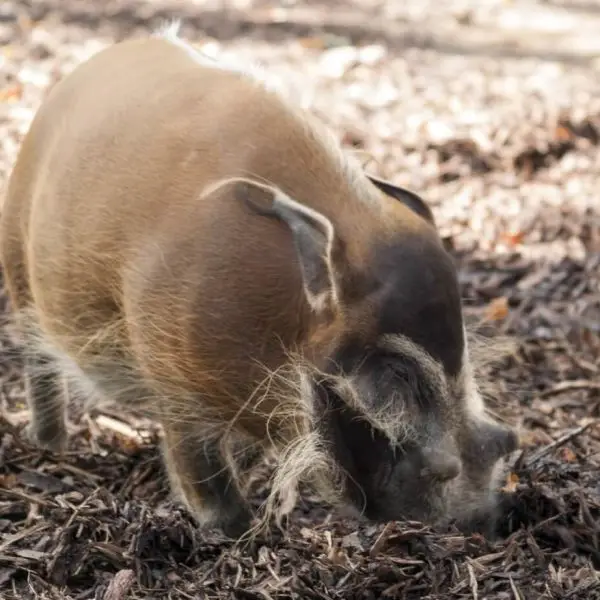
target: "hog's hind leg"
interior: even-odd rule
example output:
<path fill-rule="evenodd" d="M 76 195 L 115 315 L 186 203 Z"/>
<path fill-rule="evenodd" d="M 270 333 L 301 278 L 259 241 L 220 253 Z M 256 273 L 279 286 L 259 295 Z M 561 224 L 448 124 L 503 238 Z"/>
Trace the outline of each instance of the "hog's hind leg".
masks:
<path fill-rule="evenodd" d="M 24 363 L 24 372 L 27 400 L 31 414 L 31 418 L 26 433 L 30 441 L 42 448 L 57 452 L 61 452 L 66 449 L 68 438 L 66 418 L 67 390 L 66 382 L 56 365 L 55 361 L 43 356 L 26 356 Z"/>

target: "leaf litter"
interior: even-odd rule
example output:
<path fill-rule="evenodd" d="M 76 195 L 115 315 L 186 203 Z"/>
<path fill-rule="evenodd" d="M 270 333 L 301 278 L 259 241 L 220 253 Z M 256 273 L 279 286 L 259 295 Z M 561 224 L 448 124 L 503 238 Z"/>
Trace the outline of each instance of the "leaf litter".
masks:
<path fill-rule="evenodd" d="M 6 298 L 2 296 L 0 346 L 0 597 L 4 599 L 264 599 L 285 598 L 346 599 L 404 598 L 500 600 L 600 598 L 600 149 L 600 82 L 597 63 L 579 53 L 557 55 L 556 48 L 578 34 L 578 49 L 586 47 L 585 34 L 599 18 L 592 3 L 569 10 L 570 3 L 449 1 L 442 6 L 427 1 L 357 0 L 287 2 L 283 8 L 258 0 L 241 3 L 115 0 L 99 3 L 83 0 L 7 1 L 0 8 L 0 128 L 0 178 L 5 181 L 29 121 L 52 84 L 79 62 L 109 42 L 146 31 L 166 17 L 183 17 L 185 36 L 214 52 L 244 53 L 286 78 L 299 82 L 314 111 L 328 122 L 348 148 L 365 155 L 368 170 L 422 192 L 432 205 L 446 245 L 457 259 L 468 321 L 479 324 L 480 336 L 515 335 L 519 346 L 498 365 L 483 368 L 495 385 L 493 409 L 522 428 L 522 447 L 511 459 L 502 490 L 502 516 L 497 541 L 405 521 L 371 526 L 348 520 L 304 490 L 291 518 L 245 548 L 235 547 L 217 531 L 198 530 L 183 507 L 172 502 L 158 452 L 158 433 L 152 424 L 132 415 L 70 413 L 77 426 L 68 454 L 60 458 L 29 445 L 20 434 L 27 417 L 18 349 L 13 345 Z M 504 23 L 534 10 L 539 28 L 508 48 L 491 41 Z M 547 42 L 541 29 L 550 10 L 582 25 Z M 264 465 L 254 485 L 255 504 L 264 498 L 270 465 Z M 485 30 L 490 44 L 476 43 Z M 546 42 L 546 57 L 538 50 Z"/>

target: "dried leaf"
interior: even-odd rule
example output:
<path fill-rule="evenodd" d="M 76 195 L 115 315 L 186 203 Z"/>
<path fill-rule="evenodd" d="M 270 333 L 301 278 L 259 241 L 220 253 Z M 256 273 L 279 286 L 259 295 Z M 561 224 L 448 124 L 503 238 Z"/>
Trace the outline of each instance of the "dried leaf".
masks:
<path fill-rule="evenodd" d="M 555 131 L 555 137 L 560 141 L 567 141 L 573 138 L 573 134 L 571 130 L 566 127 L 560 124 Z"/>
<path fill-rule="evenodd" d="M 18 483 L 18 477 L 14 474 L 10 474 L 6 475 L 0 475 L 0 488 L 9 489 L 14 488 Z"/>
<path fill-rule="evenodd" d="M 506 483 L 502 490 L 507 493 L 515 493 L 518 485 L 520 481 L 518 476 L 512 472 L 508 474 L 506 479 Z"/>
<path fill-rule="evenodd" d="M 141 446 L 142 446 L 139 439 L 134 438 L 117 434 L 113 434 L 113 438 L 120 450 L 128 454 L 135 453 L 140 450 Z"/>
<path fill-rule="evenodd" d="M 501 241 L 511 247 L 514 247 L 522 244 L 524 239 L 525 233 L 521 231 L 515 232 L 506 232 L 501 235 Z"/>
<path fill-rule="evenodd" d="M 23 86 L 19 83 L 15 83 L 11 85 L 4 88 L 0 91 L 0 102 L 13 101 L 17 101 L 22 98 L 23 90 Z"/>
<path fill-rule="evenodd" d="M 298 43 L 304 48 L 309 49 L 324 50 L 328 45 L 325 39 L 318 37 L 306 37 L 298 39 Z"/>
<path fill-rule="evenodd" d="M 499 321 L 505 319 L 509 312 L 508 298 L 504 297 L 500 297 L 491 301 L 488 305 L 485 312 L 487 319 L 491 321 Z"/>
<path fill-rule="evenodd" d="M 563 461 L 571 463 L 576 461 L 577 457 L 573 450 L 567 447 L 563 447 L 560 452 L 560 456 Z"/>
<path fill-rule="evenodd" d="M 23 32 L 27 32 L 34 28 L 35 23 L 29 15 L 23 13 L 18 16 L 17 22 L 19 27 Z"/>

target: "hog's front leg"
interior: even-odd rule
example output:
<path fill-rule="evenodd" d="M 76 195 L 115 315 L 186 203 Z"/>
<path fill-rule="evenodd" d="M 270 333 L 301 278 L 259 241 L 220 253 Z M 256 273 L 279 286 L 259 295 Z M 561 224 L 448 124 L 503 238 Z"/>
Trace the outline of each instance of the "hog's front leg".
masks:
<path fill-rule="evenodd" d="M 225 458 L 223 450 L 224 446 L 222 438 L 201 439 L 192 424 L 165 424 L 165 438 L 163 446 L 163 454 L 173 490 L 180 495 L 197 520 L 203 525 L 219 527 L 229 537 L 239 539 L 250 527 L 253 515 L 246 500 L 242 495 L 233 473 Z M 237 448 L 232 455 L 241 473 L 257 461 L 257 450 L 247 451 Z"/>

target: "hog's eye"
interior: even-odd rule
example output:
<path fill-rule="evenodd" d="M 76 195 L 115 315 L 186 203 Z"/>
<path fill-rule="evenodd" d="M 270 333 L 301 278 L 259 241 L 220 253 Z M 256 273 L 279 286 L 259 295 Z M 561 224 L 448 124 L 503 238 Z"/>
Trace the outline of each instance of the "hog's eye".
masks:
<path fill-rule="evenodd" d="M 387 360 L 385 364 L 385 370 L 389 377 L 393 378 L 395 380 L 399 380 L 403 382 L 407 381 L 407 371 L 405 367 L 401 364 L 396 361 Z"/>

